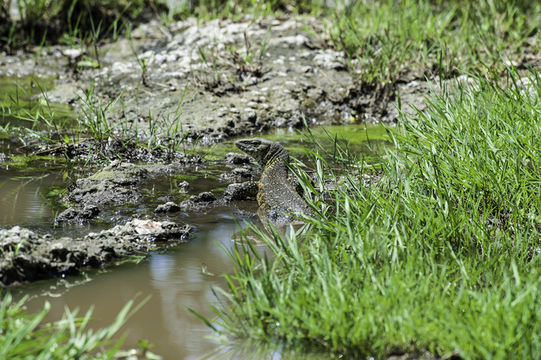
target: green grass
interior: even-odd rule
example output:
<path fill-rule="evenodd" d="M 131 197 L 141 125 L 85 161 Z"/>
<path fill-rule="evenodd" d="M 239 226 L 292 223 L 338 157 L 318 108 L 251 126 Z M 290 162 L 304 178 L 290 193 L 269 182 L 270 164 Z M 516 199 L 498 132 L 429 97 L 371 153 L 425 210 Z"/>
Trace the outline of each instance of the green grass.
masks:
<path fill-rule="evenodd" d="M 92 314 L 91 310 L 82 317 L 77 317 L 77 311 L 66 310 L 64 316 L 61 320 L 53 322 L 45 322 L 44 319 L 50 309 L 50 304 L 46 302 L 42 311 L 34 314 L 27 313 L 25 307 L 26 297 L 16 303 L 9 293 L 2 293 L 0 303 L 0 359 L 113 359 L 126 354 L 119 350 L 123 339 L 115 340 L 114 337 L 127 320 L 144 302 L 134 307 L 132 301 L 128 302 L 113 321 L 111 325 L 102 329 L 94 330 L 88 328 Z"/>
<path fill-rule="evenodd" d="M 16 0 L 19 17 L 14 19 L 8 16 L 8 1 L 0 0 L 0 16 L 7 16 L 3 19 L 3 26 L 0 26 L 0 48 L 10 50 L 33 45 L 46 45 L 60 42 L 76 46 L 82 42 L 94 46 L 95 51 L 99 41 L 105 38 L 116 38 L 125 27 L 128 22 L 139 21 L 141 13 L 146 7 L 156 8 L 153 1 L 135 0 L 137 1 L 117 0 L 98 1 L 94 0 Z"/>
<path fill-rule="evenodd" d="M 229 290 L 223 292 L 227 305 L 217 308 L 219 328 L 211 324 L 218 332 L 233 338 L 256 340 L 299 350 L 317 349 L 321 352 L 353 358 L 372 356 L 382 359 L 391 354 L 427 350 L 442 357 L 456 353 L 466 359 L 540 358 L 541 352 L 541 198 L 541 80 L 535 72 L 528 77 L 533 84 L 529 92 L 516 83 L 517 73 L 510 71 L 504 84 L 478 77 L 478 88 L 464 88 L 458 85 L 450 94 L 433 94 L 428 111 L 401 120 L 398 132 L 389 133 L 396 145 L 383 159 L 381 180 L 375 185 L 369 185 L 353 173 L 334 190 L 310 199 L 316 214 L 309 231 L 302 236 L 260 235 L 271 250 L 273 260 L 263 257 L 248 245 L 230 254 L 236 264 L 234 275 L 228 276 Z M 325 169 L 326 160 L 313 153 L 314 166 L 333 179 L 332 169 Z M 355 165 L 362 172 L 362 159 L 349 159 Z M 313 195 L 318 187 L 317 180 L 314 188 L 305 182 Z M 321 199 L 325 196 L 332 199 L 326 202 Z"/>
<path fill-rule="evenodd" d="M 323 1 L 285 1 L 281 0 L 259 1 L 244 0 L 226 1 L 209 0 L 168 2 L 164 0 L 100 0 L 17 0 L 18 18 L 10 18 L 8 10 L 8 1 L 0 0 L 0 48 L 10 50 L 33 45 L 47 45 L 59 42 L 75 46 L 85 45 L 93 47 L 96 59 L 99 65 L 98 43 L 104 39 L 117 37 L 132 25 L 138 24 L 151 16 L 160 17 L 164 23 L 193 16 L 203 19 L 222 17 L 241 18 L 247 13 L 262 16 L 277 13 L 290 13 L 309 12 L 323 8 Z"/>
<path fill-rule="evenodd" d="M 34 160 L 36 156 L 46 156 L 50 150 L 66 149 L 72 145 L 88 143 L 105 159 L 109 140 L 118 140 L 126 150 L 135 146 L 145 148 L 150 151 L 162 151 L 170 161 L 180 151 L 186 151 L 185 141 L 190 132 L 183 130 L 181 122 L 184 91 L 174 112 L 166 115 L 160 114 L 155 116 L 149 112 L 147 118 L 149 127 L 140 128 L 132 122 L 122 120 L 117 122 L 111 119 L 111 112 L 121 107 L 117 102 L 118 97 L 108 102 L 102 101 L 95 93 L 95 88 L 93 82 L 79 99 L 81 105 L 76 116 L 70 106 L 51 102 L 46 91 L 52 86 L 50 80 L 31 77 L 16 79 L 8 77 L 0 77 L 0 88 L 5 91 L 0 96 L 0 139 L 15 139 L 20 146 L 36 152 L 29 157 L 28 161 Z M 47 146 L 45 150 L 39 146 Z M 23 163 L 18 158 L 17 163 Z"/>
<path fill-rule="evenodd" d="M 65 141 L 66 129 L 74 126 L 76 122 L 71 108 L 67 105 L 50 102 L 46 91 L 54 86 L 49 78 L 36 78 L 31 75 L 20 79 L 14 79 L 10 77 L 0 77 L 0 87 L 2 91 L 0 98 L 0 138 L 10 139 L 14 137 L 25 145 L 29 138 L 36 138 L 51 143 Z"/>
<path fill-rule="evenodd" d="M 365 84 L 382 86 L 395 81 L 402 71 L 416 71 L 423 75 L 439 75 L 447 77 L 473 70 L 479 71 L 486 66 L 503 71 L 502 59 L 519 60 L 524 51 L 528 48 L 527 41 L 537 35 L 541 26 L 541 3 L 533 1 L 525 1 L 485 0 L 473 2 L 460 0 L 450 1 L 406 0 L 386 0 L 375 2 L 367 0 L 354 1 L 346 10 L 335 13 L 328 23 L 329 30 L 334 46 L 346 52 L 351 61 L 351 68 L 357 71 Z"/>

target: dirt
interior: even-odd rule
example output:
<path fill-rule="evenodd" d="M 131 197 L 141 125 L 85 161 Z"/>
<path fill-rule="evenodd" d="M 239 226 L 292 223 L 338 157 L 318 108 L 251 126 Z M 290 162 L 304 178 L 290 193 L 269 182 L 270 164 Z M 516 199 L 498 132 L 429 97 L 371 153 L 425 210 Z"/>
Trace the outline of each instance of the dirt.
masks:
<path fill-rule="evenodd" d="M 394 122 L 397 116 L 395 96 L 379 89 L 360 86 L 355 75 L 348 70 L 345 54 L 329 49 L 322 23 L 312 18 L 282 20 L 274 19 L 247 19 L 241 21 L 215 20 L 199 24 L 193 19 L 171 23 L 167 27 L 156 21 L 141 25 L 133 31 L 131 38 L 123 38 L 100 47 L 100 67 L 94 68 L 80 61 L 93 54 L 80 49 L 58 46 L 45 49 L 36 48 L 34 54 L 22 53 L 12 56 L 0 55 L 0 76 L 22 76 L 30 74 L 55 78 L 55 87 L 47 93 L 49 101 L 73 105 L 79 111 L 87 109 L 89 104 L 110 105 L 108 119 L 115 128 L 114 138 L 127 139 L 134 137 L 159 137 L 170 142 L 187 132 L 189 138 L 209 143 L 244 134 L 250 134 L 272 128 L 287 127 L 293 128 L 318 124 L 345 124 L 355 122 Z M 398 83 L 403 110 L 411 105 L 423 108 L 423 97 L 429 88 L 422 74 L 407 73 Z M 71 150 L 72 155 L 88 151 L 88 146 Z"/>

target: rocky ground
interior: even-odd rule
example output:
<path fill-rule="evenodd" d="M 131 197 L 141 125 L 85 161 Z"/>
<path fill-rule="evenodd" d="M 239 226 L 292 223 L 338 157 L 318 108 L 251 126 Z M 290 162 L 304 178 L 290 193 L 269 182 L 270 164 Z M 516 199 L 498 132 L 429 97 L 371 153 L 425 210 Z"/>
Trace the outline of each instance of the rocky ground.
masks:
<path fill-rule="evenodd" d="M 215 20 L 200 24 L 194 19 L 176 22 L 166 27 L 157 21 L 141 25 L 132 32 L 131 36 L 99 47 L 99 69 L 87 65 L 87 56 L 97 59 L 94 53 L 61 46 L 35 49 L 35 54 L 19 54 L 12 56 L 0 55 L 0 76 L 22 76 L 30 74 L 55 78 L 55 88 L 48 92 L 49 101 L 75 105 L 79 110 L 89 103 L 111 104 L 109 118 L 116 126 L 117 134 L 147 136 L 158 134 L 166 138 L 173 138 L 184 132 L 189 132 L 189 138 L 211 142 L 238 135 L 247 134 L 278 127 L 302 127 L 305 120 L 308 124 L 339 124 L 355 122 L 394 122 L 398 114 L 396 96 L 385 89 L 370 88 L 359 83 L 344 54 L 330 49 L 323 24 L 312 18 L 282 20 L 274 19 Z M 397 83 L 403 109 L 423 106 L 423 97 L 429 89 L 423 74 L 408 72 Z M 90 98 L 88 92 L 92 86 L 93 90 Z"/>
<path fill-rule="evenodd" d="M 74 226 L 97 222 L 123 222 L 110 229 L 80 237 L 59 237 L 49 234 L 44 235 L 18 226 L 7 229 L 0 229 L 0 285 L 6 286 L 55 277 L 76 274 L 87 268 L 102 268 L 123 258 L 130 257 L 140 258 L 148 255 L 150 251 L 169 246 L 174 246 L 189 240 L 196 228 L 192 225 L 169 221 L 169 215 L 180 212 L 191 213 L 205 212 L 216 206 L 237 206 L 239 202 L 254 201 L 258 188 L 254 180 L 260 172 L 246 155 L 230 153 L 226 158 L 227 165 L 219 176 L 221 183 L 227 185 L 219 197 L 209 190 L 184 196 L 184 201 L 171 201 L 179 197 L 172 194 L 162 199 L 162 203 L 155 208 L 152 215 L 139 218 L 134 214 L 128 217 L 123 209 L 126 204 L 148 204 L 148 197 L 142 194 L 141 188 L 158 179 L 177 174 L 184 174 L 187 169 L 202 162 L 191 159 L 183 163 L 177 162 L 165 164 L 136 164 L 117 160 L 86 178 L 80 178 L 68 187 L 62 202 L 67 208 L 54 219 L 57 225 L 68 224 Z M 191 190 L 191 185 L 185 181 L 178 184 L 178 193 L 185 193 Z"/>

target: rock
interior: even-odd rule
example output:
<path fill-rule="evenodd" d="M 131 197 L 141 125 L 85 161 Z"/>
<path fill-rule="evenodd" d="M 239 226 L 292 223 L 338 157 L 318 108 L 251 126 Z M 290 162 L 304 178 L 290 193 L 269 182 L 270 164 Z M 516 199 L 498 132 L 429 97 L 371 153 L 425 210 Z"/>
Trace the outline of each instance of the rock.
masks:
<path fill-rule="evenodd" d="M 194 202 L 197 203 L 207 202 L 211 202 L 216 200 L 216 196 L 211 192 L 203 192 L 197 195 L 191 196 L 189 200 Z"/>
<path fill-rule="evenodd" d="M 257 119 L 257 115 L 256 111 L 251 108 L 246 108 L 244 112 L 241 115 L 241 121 L 248 123 L 255 123 Z"/>
<path fill-rule="evenodd" d="M 64 201 L 69 207 L 57 217 L 56 222 L 77 222 L 82 223 L 94 218 L 99 214 L 104 207 L 114 205 L 139 202 L 141 198 L 140 186 L 146 181 L 158 176 L 168 175 L 183 171 L 183 167 L 171 164 L 166 165 L 162 164 L 148 164 L 142 165 L 113 161 L 110 165 L 97 172 L 89 177 L 77 180 L 74 185 L 68 188 L 68 195 L 64 197 Z M 186 183 L 182 185 L 186 188 L 190 185 Z"/>
<path fill-rule="evenodd" d="M 113 161 L 109 166 L 86 178 L 77 180 L 74 187 L 72 187 L 65 200 L 69 203 L 73 203 L 78 204 L 83 207 L 90 204 L 97 205 L 102 205 L 112 203 L 124 203 L 135 202 L 140 198 L 139 191 L 134 187 L 144 180 L 149 179 L 149 174 L 148 170 L 141 166 L 128 163 L 122 163 L 119 161 Z"/>
<path fill-rule="evenodd" d="M 179 192 L 185 193 L 191 188 L 190 184 L 186 181 L 181 181 L 177 186 L 179 190 Z"/>
<path fill-rule="evenodd" d="M 2 249 L 2 253 L 12 251 L 23 250 L 31 246 L 39 241 L 39 237 L 33 232 L 27 229 L 16 226 L 12 228 L 7 230 L 0 230 L 0 249 Z"/>
<path fill-rule="evenodd" d="M 258 190 L 258 186 L 257 182 L 251 181 L 240 183 L 234 183 L 229 185 L 224 192 L 224 200 L 227 201 L 255 200 L 257 196 Z"/>
<path fill-rule="evenodd" d="M 118 225 L 109 230 L 105 230 L 99 233 L 91 233 L 84 238 L 89 239 L 108 237 L 112 237 L 114 239 L 118 239 L 122 238 L 124 242 L 128 239 L 137 240 L 137 242 L 144 240 L 152 242 L 159 241 L 167 241 L 173 239 L 184 241 L 194 229 L 190 225 L 180 226 L 173 222 L 169 221 L 157 222 L 159 221 L 134 219 L 133 220 L 123 225 Z"/>
<path fill-rule="evenodd" d="M 322 51 L 318 54 L 314 56 L 313 61 L 315 64 L 325 69 L 341 70 L 345 69 L 345 65 L 344 54 L 330 49 Z"/>
<path fill-rule="evenodd" d="M 171 213 L 180 211 L 180 206 L 171 201 L 164 204 L 159 205 L 154 211 L 156 213 Z"/>
<path fill-rule="evenodd" d="M 260 169 L 253 166 L 246 166 L 240 167 L 234 169 L 230 172 L 225 172 L 219 175 L 219 179 L 223 181 L 234 182 L 242 182 L 252 180 L 254 180 L 259 177 L 260 173 Z"/>
<path fill-rule="evenodd" d="M 67 222 L 69 221 L 82 223 L 89 220 L 94 218 L 100 213 L 100 209 L 95 205 L 89 204 L 82 207 L 76 206 L 70 207 L 59 214 L 55 220 L 58 223 Z"/>
<path fill-rule="evenodd" d="M 203 192 L 199 194 L 191 196 L 188 200 L 182 201 L 179 205 L 182 210 L 187 211 L 194 211 L 199 212 L 207 210 L 209 208 L 220 204 L 221 202 L 217 200 L 216 196 L 211 192 Z"/>
<path fill-rule="evenodd" d="M 169 245 L 175 245 L 186 241 L 191 235 L 194 229 L 189 225 L 182 226 L 172 222 L 134 219 L 125 224 L 116 226 L 111 229 L 89 234 L 82 238 L 73 239 L 68 237 L 54 239 L 49 235 L 39 235 L 29 230 L 16 226 L 10 229 L 0 229 L 0 285 L 4 286 L 18 282 L 27 282 L 59 276 L 63 274 L 75 274 L 84 268 L 90 267 L 99 268 L 116 259 L 135 254 L 145 254 L 156 248 L 158 242 L 165 243 Z"/>
<path fill-rule="evenodd" d="M 231 153 L 227 153 L 225 159 L 226 163 L 236 165 L 250 164 L 252 159 L 251 157 L 245 154 L 230 152 Z"/>

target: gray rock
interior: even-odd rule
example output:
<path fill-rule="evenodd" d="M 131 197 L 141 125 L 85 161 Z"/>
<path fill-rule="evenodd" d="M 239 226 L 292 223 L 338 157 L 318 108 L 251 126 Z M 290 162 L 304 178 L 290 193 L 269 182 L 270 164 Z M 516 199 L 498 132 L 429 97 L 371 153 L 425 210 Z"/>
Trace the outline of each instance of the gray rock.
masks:
<path fill-rule="evenodd" d="M 217 206 L 217 205 L 221 204 L 221 201 L 218 201 L 215 195 L 211 192 L 203 192 L 199 194 L 191 196 L 188 200 L 182 201 L 179 205 L 182 210 L 186 211 L 190 211 L 201 212 L 207 210 L 211 207 Z"/>
<path fill-rule="evenodd" d="M 248 182 L 230 184 L 224 191 L 224 201 L 232 201 L 255 200 L 258 192 L 258 186 L 257 182 L 253 181 L 246 181 Z"/>
<path fill-rule="evenodd" d="M 139 202 L 141 198 L 140 186 L 145 182 L 157 176 L 168 175 L 182 171 L 183 167 L 171 164 L 166 165 L 162 164 L 148 164 L 142 165 L 113 161 L 110 165 L 97 172 L 89 177 L 77 180 L 74 185 L 68 188 L 68 194 L 64 199 L 64 203 L 69 207 L 57 217 L 56 222 L 77 222 L 82 223 L 96 217 L 104 207 L 114 205 Z M 189 184 L 182 184 L 186 188 Z"/>
<path fill-rule="evenodd" d="M 225 172 L 219 175 L 219 179 L 223 181 L 234 182 L 242 182 L 251 180 L 255 180 L 260 174 L 260 169 L 253 166 L 244 166 L 233 169 L 231 172 Z"/>
<path fill-rule="evenodd" d="M 211 202 L 216 200 L 216 196 L 211 192 L 203 192 L 199 194 L 191 196 L 189 200 L 196 203 L 200 203 Z"/>
<path fill-rule="evenodd" d="M 245 154 L 230 152 L 231 153 L 227 153 L 225 159 L 226 163 L 235 165 L 239 165 L 250 164 L 252 159 L 251 157 Z"/>
<path fill-rule="evenodd" d="M 177 186 L 179 190 L 179 192 L 185 193 L 191 188 L 190 184 L 186 181 L 181 181 Z"/>
<path fill-rule="evenodd" d="M 94 218 L 100 213 L 100 209 L 96 205 L 92 204 L 88 204 L 82 207 L 78 206 L 70 207 L 59 214 L 55 220 L 58 223 L 67 222 L 69 221 L 82 223 L 89 220 Z"/>
<path fill-rule="evenodd" d="M 167 202 L 167 203 L 159 205 L 154 211 L 156 213 L 172 213 L 180 211 L 180 206 L 176 204 L 173 202 Z"/>

